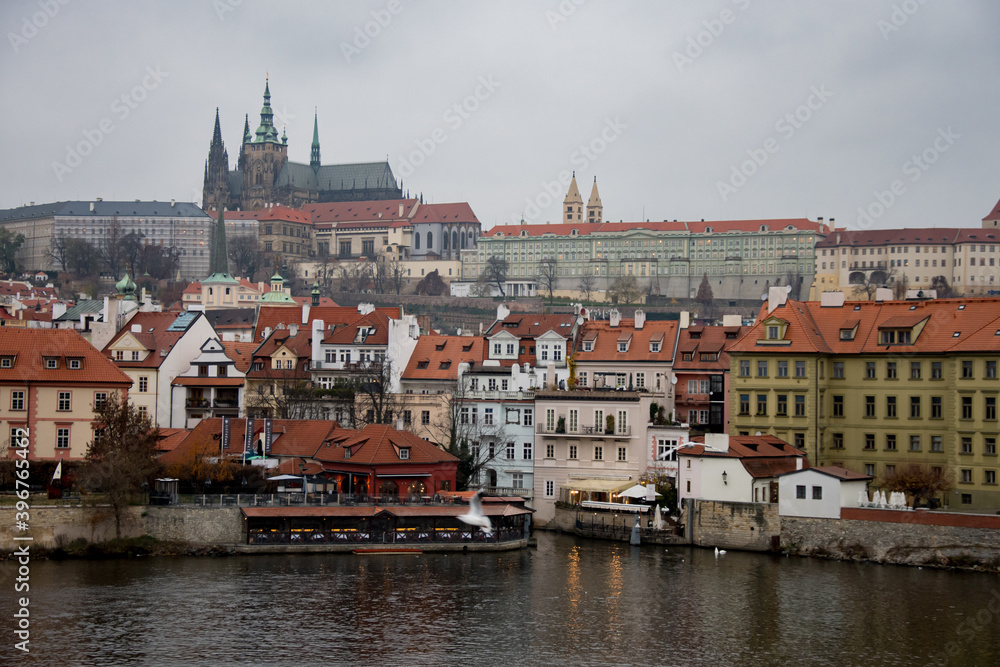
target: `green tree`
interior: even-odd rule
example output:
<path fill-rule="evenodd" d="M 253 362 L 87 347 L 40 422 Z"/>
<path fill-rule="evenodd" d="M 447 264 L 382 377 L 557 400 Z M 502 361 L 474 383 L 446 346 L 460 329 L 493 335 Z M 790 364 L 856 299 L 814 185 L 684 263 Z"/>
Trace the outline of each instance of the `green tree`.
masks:
<path fill-rule="evenodd" d="M 17 272 L 16 254 L 24 243 L 25 239 L 24 235 L 19 233 L 15 234 L 8 229 L 4 228 L 0 228 L 0 261 L 3 270 L 10 275 Z"/>
<path fill-rule="evenodd" d="M 115 517 L 116 538 L 121 538 L 121 526 L 127 506 L 140 495 L 143 482 L 147 482 L 156 470 L 155 449 L 160 430 L 154 427 L 146 416 L 116 392 L 112 394 L 101 404 L 95 407 L 95 437 L 88 449 L 85 464 L 81 467 L 79 475 L 81 486 L 91 492 L 103 494 Z"/>
<path fill-rule="evenodd" d="M 706 273 L 704 274 L 696 295 L 696 300 L 706 311 L 711 309 L 714 299 L 713 292 Z"/>

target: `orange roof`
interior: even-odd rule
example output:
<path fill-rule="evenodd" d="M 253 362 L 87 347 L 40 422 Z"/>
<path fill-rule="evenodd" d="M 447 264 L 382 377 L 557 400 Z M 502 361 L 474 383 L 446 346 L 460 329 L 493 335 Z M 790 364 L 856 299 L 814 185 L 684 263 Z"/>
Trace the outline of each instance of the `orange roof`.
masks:
<path fill-rule="evenodd" d="M 816 243 L 816 248 L 845 247 L 872 247 L 911 244 L 947 245 L 974 240 L 1000 240 L 1000 233 L 994 230 L 987 230 L 981 228 L 913 228 L 874 230 L 838 230 Z"/>
<path fill-rule="evenodd" d="M 479 222 L 469 204 L 465 202 L 457 202 L 455 203 L 425 204 L 418 206 L 416 213 L 411 219 L 411 223 L 425 223 L 444 222 L 448 223 L 459 222 Z"/>
<path fill-rule="evenodd" d="M 757 352 L 770 349 L 786 354 L 803 353 L 854 354 L 884 354 L 889 350 L 907 354 L 961 352 L 1000 352 L 1000 298 L 959 298 L 921 301 L 847 301 L 843 306 L 823 307 L 820 302 L 789 301 L 769 315 L 762 314 L 757 323 L 743 338 L 730 348 L 730 352 Z M 789 323 L 784 339 L 791 344 L 774 346 L 766 343 L 766 323 L 775 316 Z M 888 328 L 912 328 L 910 344 L 885 346 L 878 330 Z M 854 332 L 853 339 L 841 337 L 841 330 Z"/>
<path fill-rule="evenodd" d="M 983 221 L 991 220 L 995 219 L 1000 218 L 1000 200 L 998 200 L 997 204 L 994 206 L 989 214 L 983 218 Z"/>
<path fill-rule="evenodd" d="M 326 306 L 310 307 L 307 326 L 302 324 L 303 308 L 296 308 L 285 306 L 275 306 L 261 305 L 258 312 L 254 333 L 254 341 L 259 343 L 263 338 L 263 332 L 267 327 L 274 331 L 280 323 L 286 327 L 293 324 L 310 329 L 313 320 L 322 320 L 327 331 L 337 326 L 345 325 L 360 316 L 356 307 L 338 306 Z M 375 311 L 383 314 L 392 319 L 398 319 L 401 315 L 401 307 L 376 307 Z"/>
<path fill-rule="evenodd" d="M 156 445 L 156 450 L 162 452 L 167 452 L 176 449 L 187 437 L 190 433 L 189 429 L 177 428 L 161 428 L 158 430 L 159 436 Z"/>
<path fill-rule="evenodd" d="M 692 327 L 678 331 L 678 354 L 673 366 L 675 372 L 719 370 L 728 371 L 730 364 L 727 350 L 737 342 L 744 335 L 750 331 L 751 327 L 737 327 L 707 326 L 698 328 Z M 717 353 L 717 360 L 713 361 L 702 360 L 701 353 Z M 691 354 L 691 360 L 685 360 L 685 353 Z"/>
<path fill-rule="evenodd" d="M 586 351 L 582 343 L 578 344 L 573 355 L 576 362 L 610 362 L 614 363 L 631 362 L 668 362 L 672 360 L 674 343 L 678 325 L 678 321 L 646 321 L 641 329 L 635 329 L 634 319 L 622 319 L 617 327 L 611 327 L 610 322 L 606 320 L 590 320 L 581 325 L 581 341 L 592 341 L 592 350 Z M 659 351 L 651 353 L 651 342 L 660 342 Z M 622 352 L 618 351 L 619 342 L 626 343 L 628 351 Z"/>
<path fill-rule="evenodd" d="M 317 307 L 338 307 L 338 304 L 330 298 L 321 296 L 319 299 L 319 303 Z M 297 297 L 293 296 L 292 299 L 301 306 L 302 305 L 311 305 L 312 301 L 312 296 L 303 296 Z"/>
<path fill-rule="evenodd" d="M 108 357 L 112 356 L 112 347 L 121 339 L 126 336 L 130 336 L 134 338 L 150 352 L 144 359 L 137 361 L 129 359 L 114 361 L 115 365 L 121 368 L 158 368 L 175 343 L 183 336 L 186 331 L 167 331 L 168 327 L 178 319 L 178 313 L 172 312 L 139 312 L 115 335 L 102 351 Z M 133 333 L 132 328 L 138 326 L 142 330 L 138 333 Z"/>
<path fill-rule="evenodd" d="M 266 207 L 256 211 L 224 211 L 223 220 L 235 220 L 284 221 L 311 224 L 311 217 L 308 212 L 290 208 L 286 206 L 279 205 L 271 207 Z M 218 216 L 218 210 L 206 211 L 215 221 Z"/>
<path fill-rule="evenodd" d="M 304 361 L 311 360 L 311 330 L 301 330 L 294 336 L 286 329 L 280 329 L 272 332 L 270 336 L 253 352 L 254 359 L 262 362 L 262 368 L 258 371 L 251 366 L 246 373 L 246 377 L 273 379 L 284 378 L 307 379 L 311 377 Z M 271 357 L 280 347 L 285 347 L 298 359 L 294 369 L 272 369 L 271 364 Z"/>
<path fill-rule="evenodd" d="M 249 369 L 252 362 L 252 357 L 255 347 L 253 343 L 232 341 L 219 341 L 225 351 L 227 357 L 234 361 L 234 364 L 237 370 L 245 374 Z"/>
<path fill-rule="evenodd" d="M 0 382 L 11 383 L 31 382 L 36 383 L 79 383 L 87 385 L 110 384 L 127 388 L 132 384 L 132 380 L 82 337 L 75 329 L 29 329 L 18 327 L 0 327 L 0 357 L 13 357 L 11 368 L 0 368 Z M 69 369 L 69 361 L 76 359 L 82 362 L 80 369 Z M 46 368 L 46 359 L 56 359 L 57 369 Z"/>
<path fill-rule="evenodd" d="M 401 377 L 407 380 L 456 380 L 459 363 L 470 363 L 470 369 L 481 366 L 484 358 L 485 350 L 485 342 L 481 337 L 461 336 L 449 336 L 437 334 L 428 334 L 420 336 Z"/>
<path fill-rule="evenodd" d="M 344 326 L 337 328 L 323 339 L 324 343 L 347 345 L 358 343 L 357 337 L 360 329 L 370 330 L 374 328 L 374 333 L 369 333 L 363 340 L 364 345 L 388 345 L 388 322 L 390 318 L 383 313 L 376 311 L 363 315 L 359 315 Z"/>
<path fill-rule="evenodd" d="M 314 459 L 327 463 L 349 463 L 353 465 L 418 464 L 449 462 L 458 462 L 457 458 L 429 442 L 407 431 L 400 431 L 388 425 L 374 424 L 357 431 L 347 430 L 338 431 L 336 441 L 328 443 L 315 452 Z M 401 459 L 399 453 L 400 449 L 409 449 L 408 458 Z M 349 457 L 345 456 L 345 449 L 350 449 Z"/>
<path fill-rule="evenodd" d="M 310 458 L 333 433 L 337 426 L 336 422 L 320 420 L 283 420 L 275 419 L 272 423 L 272 456 Z M 166 465 L 183 461 L 189 455 L 192 449 L 200 444 L 215 442 L 221 448 L 222 418 L 207 418 L 200 421 L 181 444 L 159 459 Z M 235 456 L 243 453 L 246 433 L 246 418 L 231 418 L 230 423 L 230 445 L 227 451 L 231 455 Z M 254 425 L 254 434 L 263 433 L 264 419 L 256 419 Z M 214 455 L 218 455 L 218 448 L 210 448 Z M 345 432 L 342 428 L 337 431 Z"/>
<path fill-rule="evenodd" d="M 505 331 L 519 338 L 534 338 L 543 334 L 550 330 L 568 338 L 578 316 L 570 314 L 547 314 L 511 313 L 502 321 L 496 320 L 484 335 L 488 338 L 497 334 L 501 331 Z"/>
<path fill-rule="evenodd" d="M 301 209 L 310 215 L 314 224 L 366 221 L 399 220 L 407 218 L 418 203 L 418 199 L 400 199 L 396 200 L 347 202 L 306 204 Z M 403 205 L 403 216 L 399 215 L 399 206 Z"/>
<path fill-rule="evenodd" d="M 759 232 L 763 226 L 774 232 L 779 231 L 802 232 L 825 234 L 829 232 L 828 227 L 823 223 L 802 219 L 781 219 L 681 222 L 620 222 L 559 224 L 507 225 L 497 225 L 486 231 L 482 232 L 482 236 L 520 236 L 522 232 L 529 236 L 541 236 L 547 234 L 570 236 L 575 229 L 577 235 L 582 236 L 593 234 L 618 233 L 641 230 L 698 234 L 705 233 L 717 233 Z"/>

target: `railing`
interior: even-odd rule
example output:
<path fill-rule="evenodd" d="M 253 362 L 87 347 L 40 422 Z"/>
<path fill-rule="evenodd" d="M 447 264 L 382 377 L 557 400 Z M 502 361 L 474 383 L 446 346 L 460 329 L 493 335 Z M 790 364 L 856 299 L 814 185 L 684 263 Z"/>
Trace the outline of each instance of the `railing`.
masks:
<path fill-rule="evenodd" d="M 206 408 L 210 406 L 210 401 L 206 399 L 188 398 L 185 405 L 189 408 Z"/>
<path fill-rule="evenodd" d="M 479 486 L 486 495 L 508 497 L 522 497 L 530 500 L 533 496 L 533 489 L 527 488 L 508 487 L 488 486 Z"/>
<path fill-rule="evenodd" d="M 177 501 L 165 504 L 210 508 L 233 507 L 304 506 L 352 506 L 415 505 L 442 506 L 455 504 L 450 497 L 434 494 L 415 496 L 370 496 L 358 494 L 321 493 L 317 492 L 307 494 L 283 492 L 270 494 L 237 493 L 223 494 L 214 493 L 198 494 L 184 494 L 175 496 Z"/>
<path fill-rule="evenodd" d="M 363 529 L 302 530 L 282 531 L 275 531 L 264 529 L 251 529 L 248 535 L 248 544 L 255 545 L 286 544 L 303 546 L 317 544 L 394 544 L 400 546 L 414 545 L 424 543 L 495 543 L 515 541 L 525 538 L 522 529 L 504 529 L 498 530 L 489 535 L 479 530 L 457 529 L 413 529 L 379 531 Z"/>
<path fill-rule="evenodd" d="M 536 434 L 547 435 L 560 435 L 611 438 L 618 437 L 631 437 L 631 426 L 619 427 L 615 427 L 612 432 L 607 431 L 606 427 L 592 426 L 581 426 L 575 431 L 564 428 L 561 430 L 557 427 L 549 427 L 543 423 L 536 424 Z"/>
<path fill-rule="evenodd" d="M 219 408 L 238 408 L 238 400 L 224 400 L 216 399 L 213 403 L 214 407 Z"/>
<path fill-rule="evenodd" d="M 533 390 L 519 391 L 506 391 L 482 389 L 478 390 L 472 390 L 466 391 L 462 394 L 462 398 L 474 399 L 497 400 L 533 400 L 535 393 Z"/>

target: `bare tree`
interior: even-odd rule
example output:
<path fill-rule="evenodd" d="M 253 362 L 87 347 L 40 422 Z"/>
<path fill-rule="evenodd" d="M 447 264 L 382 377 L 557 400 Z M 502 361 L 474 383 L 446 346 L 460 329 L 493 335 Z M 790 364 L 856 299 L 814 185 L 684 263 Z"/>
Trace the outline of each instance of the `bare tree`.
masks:
<path fill-rule="evenodd" d="M 68 258 L 67 245 L 71 237 L 55 235 L 50 239 L 49 256 L 57 265 L 63 271 L 68 271 Z"/>
<path fill-rule="evenodd" d="M 156 471 L 155 448 L 159 433 L 146 416 L 117 393 L 113 393 L 101 404 L 95 407 L 95 437 L 88 449 L 86 463 L 80 470 L 80 480 L 84 487 L 92 491 L 102 493 L 115 515 L 116 538 L 121 538 L 121 526 L 128 503 L 141 491 L 141 485 Z"/>
<path fill-rule="evenodd" d="M 6 273 L 11 274 L 16 272 L 17 266 L 16 255 L 25 241 L 24 235 L 19 233 L 14 233 L 6 228 L 0 228 L 0 261 L 3 269 Z"/>
<path fill-rule="evenodd" d="M 635 277 L 631 275 L 626 275 L 618 278 L 609 288 L 609 293 L 614 301 L 620 304 L 628 304 L 637 302 L 640 299 L 642 292 Z"/>
<path fill-rule="evenodd" d="M 549 296 L 550 304 L 554 301 L 554 290 L 558 281 L 558 270 L 555 259 L 543 259 L 537 266 L 536 280 L 540 289 L 548 292 Z"/>
<path fill-rule="evenodd" d="M 233 263 L 233 268 L 237 275 L 245 277 L 252 282 L 259 270 L 265 266 L 266 260 L 256 236 L 243 234 L 227 240 L 230 259 Z"/>
<path fill-rule="evenodd" d="M 891 474 L 884 476 L 878 484 L 882 488 L 891 491 L 900 491 L 911 494 L 915 507 L 922 498 L 929 501 L 939 493 L 943 494 L 954 488 L 954 482 L 951 475 L 944 468 L 931 467 L 924 465 L 912 464 L 897 469 Z"/>
<path fill-rule="evenodd" d="M 123 246 L 123 242 L 126 235 L 117 216 L 113 216 L 101 241 L 97 248 L 98 255 L 107 271 L 116 279 L 121 277 L 126 267 L 126 258 Z"/>
<path fill-rule="evenodd" d="M 485 424 L 479 413 L 479 402 L 470 400 L 465 382 L 460 380 L 448 403 L 441 430 L 448 435 L 447 451 L 459 459 L 457 478 L 458 489 L 463 490 L 480 482 L 482 472 L 490 462 L 496 460 L 505 446 L 507 439 L 504 427 L 499 419 L 493 424 Z"/>
<path fill-rule="evenodd" d="M 876 290 L 883 287 L 891 287 L 895 292 L 902 284 L 904 296 L 907 283 L 905 280 L 896 280 L 896 267 L 891 267 L 887 269 L 878 269 L 861 273 L 862 277 L 862 281 L 854 283 L 853 294 L 854 298 L 870 300 L 874 297 Z"/>
<path fill-rule="evenodd" d="M 363 291 L 368 288 L 371 282 L 371 268 L 369 263 L 365 261 L 346 261 L 340 263 L 338 269 L 338 275 L 340 286 L 340 291 L 354 293 Z"/>
<path fill-rule="evenodd" d="M 360 428 L 369 424 L 391 424 L 401 414 L 405 404 L 405 395 L 390 392 L 393 382 L 393 363 L 387 359 L 377 359 L 370 362 L 363 363 L 356 374 L 352 374 L 351 385 L 356 395 L 355 420 L 356 427 Z"/>
<path fill-rule="evenodd" d="M 179 267 L 180 255 L 179 250 L 170 246 L 152 245 L 143 245 L 139 258 L 139 263 L 135 270 L 136 273 L 148 273 L 152 279 L 168 279 L 175 276 Z"/>
<path fill-rule="evenodd" d="M 940 275 L 932 278 L 931 289 L 936 290 L 938 298 L 952 298 L 958 296 L 958 294 L 949 284 L 945 276 Z"/>
<path fill-rule="evenodd" d="M 503 257 L 497 256 L 492 256 L 487 259 L 486 266 L 484 270 L 485 282 L 496 285 L 502 297 L 506 296 L 504 285 L 506 281 L 509 267 L 507 261 Z"/>
<path fill-rule="evenodd" d="M 438 271 L 434 270 L 422 278 L 416 286 L 415 293 L 419 295 L 425 294 L 431 296 L 439 296 L 447 294 L 448 290 L 447 286 L 441 278 Z"/>
<path fill-rule="evenodd" d="M 596 278 L 592 273 L 588 272 L 580 277 L 578 284 L 578 290 L 582 293 L 584 301 L 590 301 L 592 297 L 592 293 L 596 286 Z"/>

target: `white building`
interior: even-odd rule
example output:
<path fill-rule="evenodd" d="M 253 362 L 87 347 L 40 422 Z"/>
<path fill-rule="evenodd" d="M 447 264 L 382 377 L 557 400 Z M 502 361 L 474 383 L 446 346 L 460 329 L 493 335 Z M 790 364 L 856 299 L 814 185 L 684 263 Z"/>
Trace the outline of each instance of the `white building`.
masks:
<path fill-rule="evenodd" d="M 825 518 L 841 518 L 841 507 L 856 507 L 859 492 L 865 492 L 867 498 L 867 487 L 872 477 L 833 466 L 825 466 L 793 471 L 778 476 L 779 492 L 779 512 L 781 516 Z"/>

